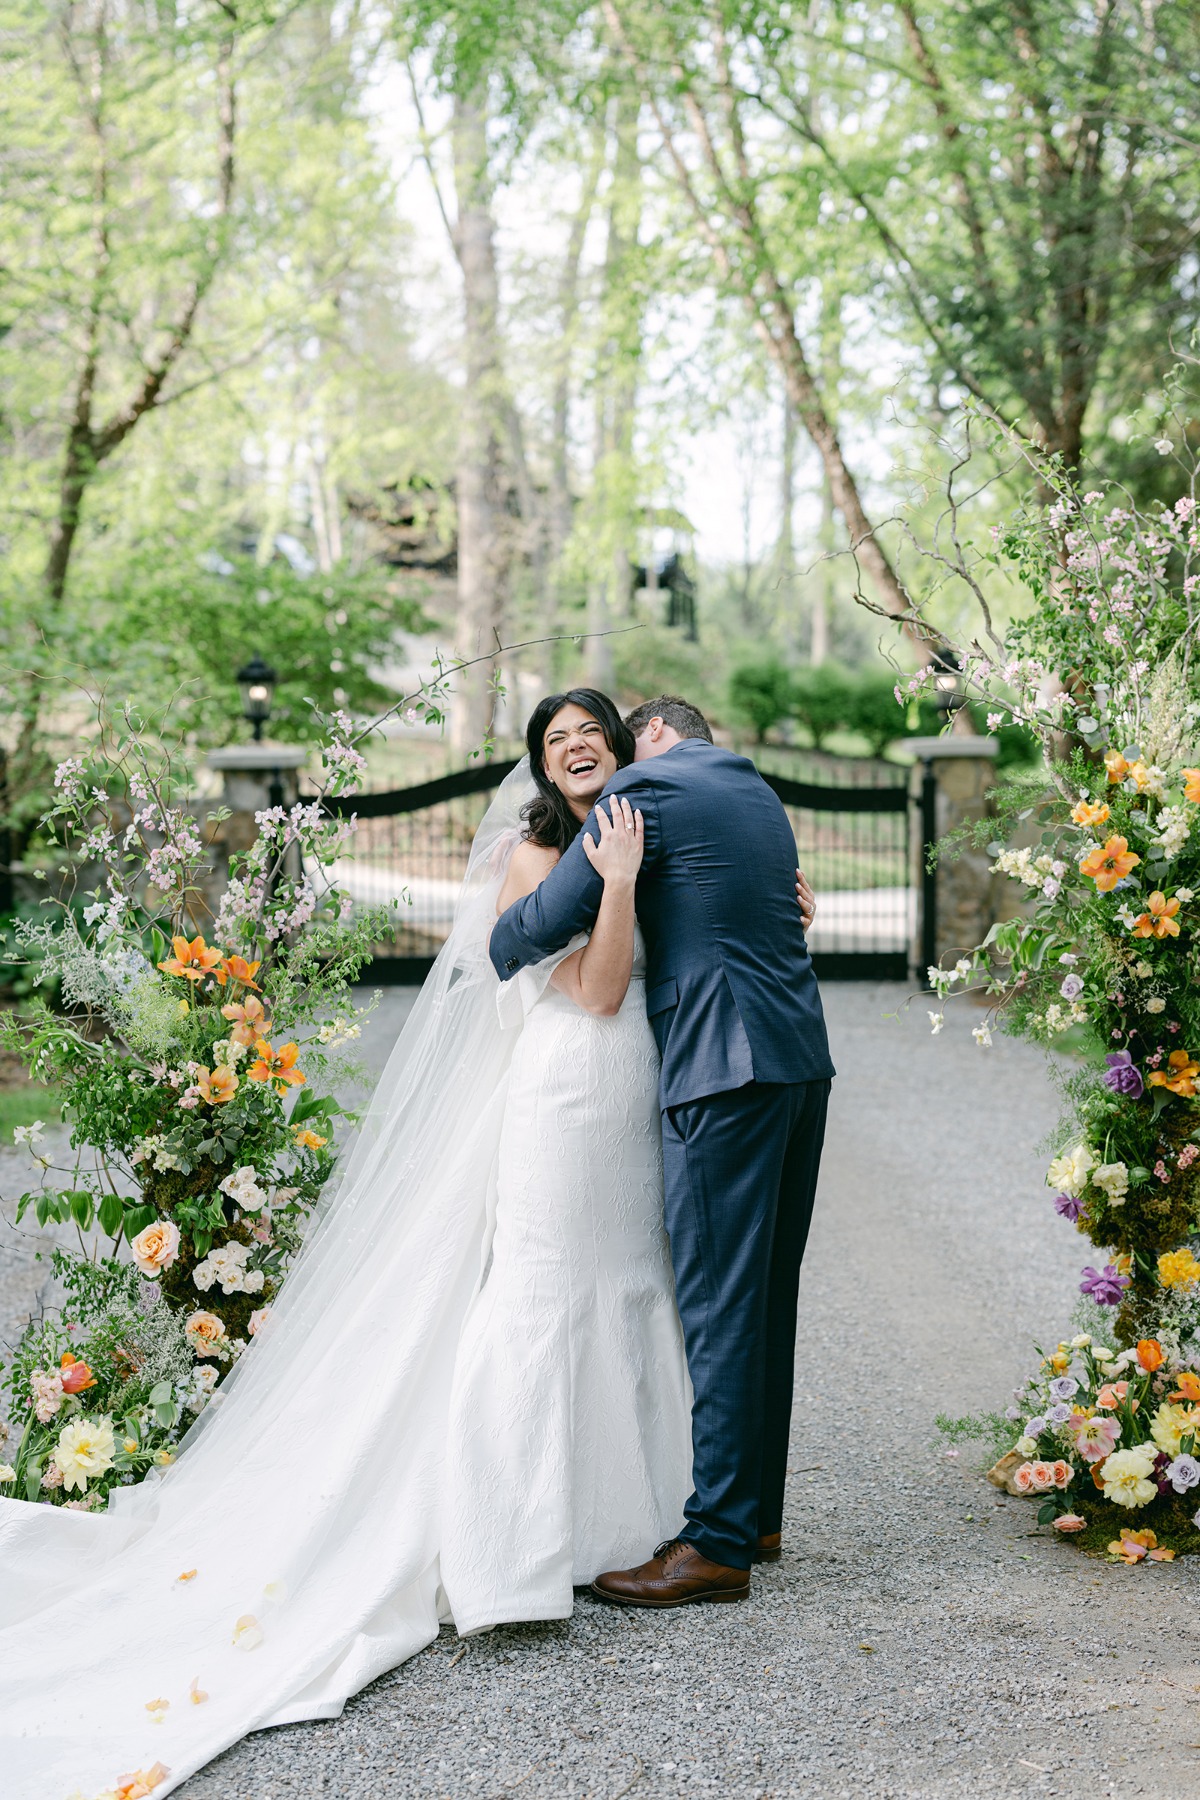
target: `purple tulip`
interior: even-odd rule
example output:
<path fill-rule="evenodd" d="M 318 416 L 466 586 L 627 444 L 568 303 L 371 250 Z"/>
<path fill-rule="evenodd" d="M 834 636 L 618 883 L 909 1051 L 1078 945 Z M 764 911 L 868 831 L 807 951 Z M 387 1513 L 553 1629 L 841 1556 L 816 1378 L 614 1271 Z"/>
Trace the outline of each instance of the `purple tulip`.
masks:
<path fill-rule="evenodd" d="M 1139 1070 L 1134 1066 L 1131 1052 L 1124 1050 L 1106 1054 L 1107 1069 L 1102 1078 L 1105 1084 L 1113 1093 L 1134 1099 L 1140 1098 L 1144 1091 L 1144 1084 Z"/>
<path fill-rule="evenodd" d="M 1124 1289 L 1130 1285 L 1131 1279 L 1128 1275 L 1120 1273 L 1111 1262 L 1101 1272 L 1089 1265 L 1083 1269 L 1079 1290 L 1083 1295 L 1092 1297 L 1097 1304 L 1103 1306 L 1115 1306 L 1120 1304 Z"/>
<path fill-rule="evenodd" d="M 1053 1203 L 1057 1213 L 1072 1222 L 1077 1222 L 1083 1210 L 1083 1202 L 1081 1198 L 1065 1193 L 1055 1194 Z"/>

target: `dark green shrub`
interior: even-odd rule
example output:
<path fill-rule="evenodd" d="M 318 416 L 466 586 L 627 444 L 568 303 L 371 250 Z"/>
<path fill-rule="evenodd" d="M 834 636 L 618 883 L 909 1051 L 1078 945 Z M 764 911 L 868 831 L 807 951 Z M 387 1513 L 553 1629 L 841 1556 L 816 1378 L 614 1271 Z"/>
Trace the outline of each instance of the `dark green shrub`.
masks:
<path fill-rule="evenodd" d="M 768 731 L 791 714 L 793 701 L 793 678 L 785 666 L 775 658 L 735 668 L 729 679 L 728 692 L 730 709 L 738 720 L 752 728 L 759 744 L 764 743 Z"/>
<path fill-rule="evenodd" d="M 796 671 L 792 678 L 791 712 L 809 734 L 814 748 L 820 750 L 830 733 L 848 725 L 852 698 L 852 685 L 844 673 L 833 664 L 824 664 L 817 667 Z"/>
<path fill-rule="evenodd" d="M 886 671 L 871 671 L 860 675 L 850 689 L 846 723 L 866 739 L 872 755 L 881 757 L 890 743 L 908 732 L 907 709 L 897 703 L 894 691 L 896 676 Z"/>

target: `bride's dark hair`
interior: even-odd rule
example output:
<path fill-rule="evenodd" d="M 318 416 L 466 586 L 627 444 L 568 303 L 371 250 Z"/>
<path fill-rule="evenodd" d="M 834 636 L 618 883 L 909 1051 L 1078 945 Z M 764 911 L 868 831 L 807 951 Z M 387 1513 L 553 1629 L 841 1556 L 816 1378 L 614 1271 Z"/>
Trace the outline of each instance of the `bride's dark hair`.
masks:
<path fill-rule="evenodd" d="M 543 698 L 536 706 L 527 725 L 526 738 L 531 773 L 539 792 L 522 810 L 530 842 L 564 853 L 582 826 L 560 791 L 547 776 L 544 761 L 544 737 L 554 717 L 566 706 L 573 704 L 590 714 L 600 724 L 608 747 L 622 768 L 634 760 L 635 738 L 622 720 L 613 702 L 602 691 L 580 687 Z"/>

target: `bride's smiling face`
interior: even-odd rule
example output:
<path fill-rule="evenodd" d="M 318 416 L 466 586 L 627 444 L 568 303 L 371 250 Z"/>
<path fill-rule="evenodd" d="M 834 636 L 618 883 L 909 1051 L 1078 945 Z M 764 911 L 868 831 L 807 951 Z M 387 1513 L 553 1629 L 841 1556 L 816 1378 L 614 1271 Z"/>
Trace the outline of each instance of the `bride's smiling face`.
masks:
<path fill-rule="evenodd" d="M 607 742 L 600 722 L 578 704 L 568 703 L 553 716 L 543 737 L 542 758 L 547 776 L 563 795 L 572 810 L 582 821 L 618 766 L 617 758 Z"/>

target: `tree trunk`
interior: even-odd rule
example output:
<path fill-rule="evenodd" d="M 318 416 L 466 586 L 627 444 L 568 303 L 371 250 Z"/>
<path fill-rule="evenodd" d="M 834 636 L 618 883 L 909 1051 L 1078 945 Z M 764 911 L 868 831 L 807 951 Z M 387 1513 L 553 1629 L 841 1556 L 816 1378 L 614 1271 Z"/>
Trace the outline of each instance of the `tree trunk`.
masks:
<path fill-rule="evenodd" d="M 453 125 L 454 175 L 457 200 L 455 247 L 462 275 L 464 312 L 464 385 L 458 446 L 456 489 L 458 556 L 456 651 L 462 659 L 486 658 L 455 679 L 450 742 L 460 758 L 476 751 L 489 735 L 493 724 L 495 659 L 487 654 L 499 644 L 506 556 L 502 518 L 502 385 L 499 346 L 499 299 L 487 151 L 486 98 L 478 92 L 455 99 Z"/>
<path fill-rule="evenodd" d="M 610 629 L 614 619 L 630 611 L 633 525 L 630 486 L 633 469 L 633 442 L 641 348 L 642 302 L 630 263 L 637 248 L 643 202 L 642 171 L 637 142 L 640 102 L 625 86 L 616 99 L 614 124 L 615 150 L 607 210 L 604 279 L 605 340 L 601 352 L 603 372 L 596 391 L 596 465 L 607 566 L 598 566 L 589 590 L 589 637 L 584 655 L 588 682 L 604 690 L 613 686 L 614 670 L 611 638 L 600 635 Z"/>
<path fill-rule="evenodd" d="M 819 541 L 823 558 L 816 572 L 812 598 L 811 629 L 809 659 L 814 667 L 821 666 L 829 657 L 830 616 L 832 607 L 833 589 L 832 561 L 823 559 L 831 558 L 836 546 L 836 521 L 828 480 L 823 476 L 821 486 L 822 513 L 819 531 Z"/>

